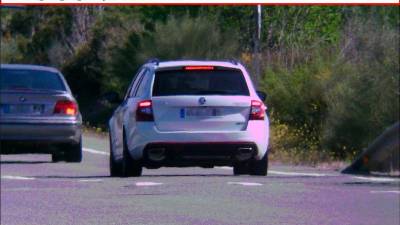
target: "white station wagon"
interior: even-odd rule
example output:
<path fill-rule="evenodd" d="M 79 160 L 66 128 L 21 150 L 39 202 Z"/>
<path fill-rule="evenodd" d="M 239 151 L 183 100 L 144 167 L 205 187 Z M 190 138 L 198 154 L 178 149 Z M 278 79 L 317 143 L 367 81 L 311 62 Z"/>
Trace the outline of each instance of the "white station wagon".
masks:
<path fill-rule="evenodd" d="M 266 176 L 268 167 L 268 156 L 269 122 L 264 104 L 265 94 L 255 90 L 247 71 L 241 64 L 235 61 L 172 61 L 160 62 L 156 60 L 152 60 L 141 67 L 131 83 L 123 100 L 114 99 L 109 101 L 120 103 L 109 122 L 110 136 L 110 176 L 141 176 L 143 167 L 154 169 L 165 166 L 178 167 L 198 166 L 206 168 L 211 168 L 215 166 L 233 166 L 235 175 L 245 174 Z"/>

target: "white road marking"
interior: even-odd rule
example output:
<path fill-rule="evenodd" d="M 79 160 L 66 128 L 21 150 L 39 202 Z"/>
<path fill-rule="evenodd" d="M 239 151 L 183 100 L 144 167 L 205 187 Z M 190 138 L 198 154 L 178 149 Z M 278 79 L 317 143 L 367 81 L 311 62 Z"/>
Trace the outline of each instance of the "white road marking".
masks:
<path fill-rule="evenodd" d="M 227 182 L 227 184 L 232 185 L 236 185 L 251 186 L 260 186 L 264 185 L 260 183 L 246 182 Z"/>
<path fill-rule="evenodd" d="M 218 169 L 228 170 L 232 170 L 233 168 L 234 167 L 225 166 L 222 166 L 218 167 L 214 167 Z"/>
<path fill-rule="evenodd" d="M 385 193 L 389 193 L 400 194 L 400 191 L 398 190 L 391 190 L 387 191 L 369 191 L 371 192 L 369 193 L 376 194 L 383 193 L 381 194 Z"/>
<path fill-rule="evenodd" d="M 354 178 L 362 180 L 377 182 L 389 182 L 400 181 L 400 179 L 389 178 L 381 177 L 369 177 L 355 176 L 351 176 Z"/>
<path fill-rule="evenodd" d="M 102 179 L 82 179 L 80 180 L 78 181 L 80 182 L 102 182 Z"/>
<path fill-rule="evenodd" d="M 5 179 L 20 180 L 33 180 L 36 178 L 32 177 L 28 177 L 18 176 L 7 175 L 3 175 L 2 174 L 1 179 Z"/>
<path fill-rule="evenodd" d="M 82 148 L 83 151 L 95 154 L 104 155 L 108 156 L 111 155 L 107 152 L 97 150 L 89 148 Z"/>
<path fill-rule="evenodd" d="M 286 172 L 280 171 L 268 170 L 268 173 L 271 174 L 279 175 L 294 176 L 303 176 L 320 177 L 329 176 L 331 175 L 316 173 L 311 173 L 295 172 Z"/>
<path fill-rule="evenodd" d="M 277 175 L 294 176 L 305 176 L 316 177 L 333 176 L 333 175 L 324 174 L 316 173 L 312 173 L 294 172 L 287 172 L 271 170 L 268 170 L 268 173 L 271 174 Z M 220 167 L 214 167 L 218 169 L 228 170 L 232 170 L 232 167 L 224 166 Z"/>
<path fill-rule="evenodd" d="M 136 182 L 135 185 L 138 186 L 156 186 L 161 185 L 164 183 L 150 182 Z"/>

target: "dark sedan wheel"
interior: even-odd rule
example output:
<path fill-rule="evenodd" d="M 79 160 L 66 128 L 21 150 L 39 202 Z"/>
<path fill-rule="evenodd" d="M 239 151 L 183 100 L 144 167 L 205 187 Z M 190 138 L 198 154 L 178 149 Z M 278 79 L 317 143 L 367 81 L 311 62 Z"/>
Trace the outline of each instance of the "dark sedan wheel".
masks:
<path fill-rule="evenodd" d="M 137 177 L 141 176 L 142 172 L 142 167 L 140 163 L 140 161 L 132 159 L 128 151 L 128 148 L 124 137 L 123 144 L 123 148 L 122 167 L 122 176 L 125 177 Z"/>
<path fill-rule="evenodd" d="M 82 137 L 79 142 L 80 143 L 74 144 L 69 145 L 69 149 L 66 149 L 65 154 L 65 158 L 66 162 L 81 162 L 82 160 Z"/>
<path fill-rule="evenodd" d="M 265 176 L 267 175 L 268 167 L 268 151 L 261 160 L 255 160 L 251 162 L 250 167 L 250 175 L 261 176 Z"/>

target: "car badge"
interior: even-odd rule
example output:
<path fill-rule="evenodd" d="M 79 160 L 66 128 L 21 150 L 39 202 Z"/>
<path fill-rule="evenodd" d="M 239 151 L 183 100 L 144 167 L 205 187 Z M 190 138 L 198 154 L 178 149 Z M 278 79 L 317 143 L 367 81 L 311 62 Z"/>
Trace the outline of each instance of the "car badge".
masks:
<path fill-rule="evenodd" d="M 204 105 L 206 103 L 206 99 L 203 97 L 201 97 L 201 99 L 200 97 L 198 101 L 200 105 Z"/>
<path fill-rule="evenodd" d="M 25 102 L 27 99 L 25 97 L 21 96 L 19 99 L 20 102 Z"/>

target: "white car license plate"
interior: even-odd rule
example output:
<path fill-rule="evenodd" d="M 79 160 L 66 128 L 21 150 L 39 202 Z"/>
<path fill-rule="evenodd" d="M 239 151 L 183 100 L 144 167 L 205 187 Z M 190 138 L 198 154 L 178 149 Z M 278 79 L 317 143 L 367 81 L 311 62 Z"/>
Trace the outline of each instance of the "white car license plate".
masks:
<path fill-rule="evenodd" d="M 183 111 L 185 111 L 185 116 L 188 117 L 207 117 L 218 116 L 219 114 L 219 110 L 215 108 L 187 108 Z"/>

